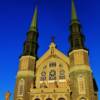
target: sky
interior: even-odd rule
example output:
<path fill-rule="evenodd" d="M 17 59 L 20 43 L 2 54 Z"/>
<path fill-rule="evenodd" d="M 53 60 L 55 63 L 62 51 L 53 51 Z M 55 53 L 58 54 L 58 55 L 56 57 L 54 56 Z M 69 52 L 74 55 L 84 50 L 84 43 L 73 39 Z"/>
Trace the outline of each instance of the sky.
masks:
<path fill-rule="evenodd" d="M 26 36 L 27 31 L 28 32 L 31 22 L 35 6 L 36 5 L 38 5 L 38 27 L 39 35 L 38 42 L 39 46 L 38 53 L 38 57 L 41 57 L 48 49 L 49 45 L 51 41 L 51 37 L 54 36 L 55 38 L 55 42 L 57 46 L 57 48 L 61 51 L 66 55 L 68 55 L 68 52 L 70 47 L 68 39 L 70 34 L 69 29 L 70 22 L 71 18 L 71 0 L 0 0 L 0 70 L 0 100 L 4 100 L 5 92 L 9 90 L 11 93 L 11 100 L 13 100 L 13 94 L 15 85 L 17 70 L 18 72 L 19 57 L 22 53 L 23 48 L 23 44 L 25 40 Z M 100 87 L 100 60 L 99 62 L 100 56 L 100 0 L 74 0 L 75 2 L 78 17 L 82 26 L 82 30 L 86 38 L 85 46 L 89 49 L 89 55 L 90 65 L 97 83 L 99 89 Z M 99 94 L 99 99 L 100 97 L 100 92 Z"/>

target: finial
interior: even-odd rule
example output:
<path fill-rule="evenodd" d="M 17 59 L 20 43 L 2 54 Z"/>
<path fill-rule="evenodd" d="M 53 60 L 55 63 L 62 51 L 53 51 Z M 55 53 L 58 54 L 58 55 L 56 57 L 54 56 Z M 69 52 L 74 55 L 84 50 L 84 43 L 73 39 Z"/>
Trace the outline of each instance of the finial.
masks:
<path fill-rule="evenodd" d="M 38 12 L 38 7 L 36 5 L 35 9 L 32 21 L 30 28 L 30 31 L 34 31 L 37 32 L 37 20 L 38 14 L 37 16 Z"/>
<path fill-rule="evenodd" d="M 55 48 L 56 46 L 55 41 L 54 43 L 55 37 L 53 35 L 51 38 L 51 43 L 49 47 L 51 48 Z"/>
<path fill-rule="evenodd" d="M 54 35 L 53 37 L 52 35 L 51 40 L 54 44 L 55 39 Z"/>

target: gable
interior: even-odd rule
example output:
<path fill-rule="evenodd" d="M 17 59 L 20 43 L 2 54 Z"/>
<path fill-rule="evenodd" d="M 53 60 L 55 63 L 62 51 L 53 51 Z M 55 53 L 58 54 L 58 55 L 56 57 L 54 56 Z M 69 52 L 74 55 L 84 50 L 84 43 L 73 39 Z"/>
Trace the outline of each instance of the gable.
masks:
<path fill-rule="evenodd" d="M 43 63 L 44 63 L 48 60 L 52 58 L 56 58 L 62 61 L 68 65 L 69 67 L 69 58 L 66 56 L 61 52 L 57 49 L 55 48 L 55 44 L 53 43 L 51 43 L 50 47 L 46 53 L 41 57 L 39 59 L 36 63 L 36 69 L 38 70 L 41 65 L 43 65 Z"/>

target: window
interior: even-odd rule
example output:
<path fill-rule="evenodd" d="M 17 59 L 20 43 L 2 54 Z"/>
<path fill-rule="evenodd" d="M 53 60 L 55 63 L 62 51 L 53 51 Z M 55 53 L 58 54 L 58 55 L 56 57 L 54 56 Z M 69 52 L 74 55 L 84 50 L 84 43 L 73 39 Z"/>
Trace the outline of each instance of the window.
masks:
<path fill-rule="evenodd" d="M 78 78 L 78 82 L 79 92 L 81 94 L 85 94 L 85 80 L 83 76 L 81 74 Z M 85 100 L 84 98 L 83 100 Z"/>
<path fill-rule="evenodd" d="M 46 72 L 44 71 L 42 72 L 41 73 L 41 79 L 39 80 L 43 81 L 46 80 Z"/>
<path fill-rule="evenodd" d="M 65 79 L 65 71 L 63 70 L 62 69 L 59 73 L 59 79 Z"/>
<path fill-rule="evenodd" d="M 18 89 L 18 95 L 23 95 L 24 93 L 24 87 L 25 83 L 24 79 L 20 79 L 22 80 L 19 80 Z"/>
<path fill-rule="evenodd" d="M 49 67 L 56 67 L 56 62 L 51 62 L 50 64 L 49 62 Z"/>
<path fill-rule="evenodd" d="M 56 80 L 56 71 L 55 70 L 51 70 L 49 73 L 49 80 Z"/>

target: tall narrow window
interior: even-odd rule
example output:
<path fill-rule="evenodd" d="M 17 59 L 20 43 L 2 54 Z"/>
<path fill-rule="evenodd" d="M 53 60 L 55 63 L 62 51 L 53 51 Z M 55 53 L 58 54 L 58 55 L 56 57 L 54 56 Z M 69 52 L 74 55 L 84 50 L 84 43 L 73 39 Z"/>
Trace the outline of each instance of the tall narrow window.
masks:
<path fill-rule="evenodd" d="M 63 70 L 62 69 L 59 73 L 59 79 L 65 79 L 65 71 Z"/>
<path fill-rule="evenodd" d="M 39 80 L 43 81 L 46 80 L 46 72 L 44 71 L 42 72 L 41 73 L 41 79 Z"/>
<path fill-rule="evenodd" d="M 85 80 L 83 76 L 81 74 L 78 78 L 78 84 L 79 90 L 79 94 L 85 94 L 86 93 L 85 86 Z"/>
<path fill-rule="evenodd" d="M 24 92 L 24 89 L 25 83 L 24 79 L 20 79 L 22 80 L 19 80 L 18 89 L 18 95 L 23 96 Z"/>
<path fill-rule="evenodd" d="M 51 70 L 49 74 L 49 80 L 56 80 L 56 71 L 55 70 Z"/>

